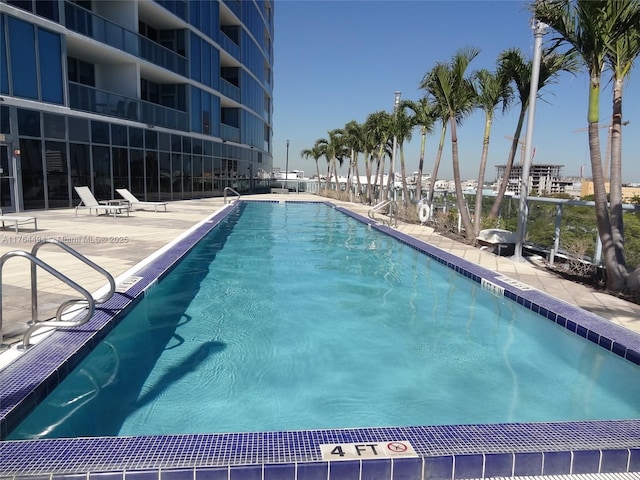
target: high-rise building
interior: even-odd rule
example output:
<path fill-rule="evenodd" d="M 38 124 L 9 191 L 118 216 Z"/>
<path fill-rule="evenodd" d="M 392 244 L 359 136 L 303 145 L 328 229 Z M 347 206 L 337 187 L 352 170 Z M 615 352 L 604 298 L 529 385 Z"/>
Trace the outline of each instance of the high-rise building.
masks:
<path fill-rule="evenodd" d="M 115 188 L 127 188 L 142 200 L 178 200 L 222 195 L 227 185 L 241 192 L 258 190 L 264 173 L 272 171 L 273 7 L 272 0 L 0 0 L 0 198 L 3 211 L 68 208 L 80 202 L 72 187 L 89 186 L 98 199 L 114 199 Z"/>

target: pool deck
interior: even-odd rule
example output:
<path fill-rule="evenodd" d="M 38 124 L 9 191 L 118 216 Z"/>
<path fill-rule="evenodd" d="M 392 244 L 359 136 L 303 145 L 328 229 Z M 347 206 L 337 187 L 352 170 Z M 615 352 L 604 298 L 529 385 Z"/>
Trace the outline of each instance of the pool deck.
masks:
<path fill-rule="evenodd" d="M 54 238 L 64 242 L 109 272 L 116 278 L 126 278 L 127 271 L 190 228 L 224 206 L 223 198 L 212 198 L 169 202 L 168 211 L 135 210 L 128 216 L 89 215 L 86 211 L 79 211 L 77 217 L 73 209 L 28 212 L 37 219 L 38 231 L 26 225 L 17 234 L 11 227 L 0 231 L 0 254 L 16 250 L 30 251 L 35 243 L 44 238 Z M 520 282 L 568 303 L 582 308 L 626 328 L 640 333 L 640 306 L 558 277 L 529 261 L 516 262 L 513 258 L 500 256 L 453 240 L 438 234 L 430 227 L 400 222 L 396 230 L 426 242 L 454 255 Z M 25 258 L 10 258 L 2 269 L 3 326 L 4 343 L 17 343 L 26 329 L 26 322 L 31 319 L 31 295 L 29 270 Z M 54 245 L 44 245 L 37 256 L 84 287 L 90 292 L 94 292 L 105 285 L 105 279 Z M 62 298 L 72 298 L 78 294 L 42 270 L 38 271 L 38 307 L 40 320 L 52 317 Z M 305 194 L 283 195 L 242 196 L 247 200 L 328 201 L 323 197 Z M 366 205 L 329 200 L 333 203 L 365 216 L 368 210 Z"/>

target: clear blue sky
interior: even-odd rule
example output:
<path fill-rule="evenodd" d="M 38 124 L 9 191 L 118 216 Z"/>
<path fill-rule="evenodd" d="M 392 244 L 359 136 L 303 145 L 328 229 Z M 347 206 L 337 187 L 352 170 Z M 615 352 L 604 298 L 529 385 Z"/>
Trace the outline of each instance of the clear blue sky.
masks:
<path fill-rule="evenodd" d="M 425 74 L 439 61 L 448 61 L 458 49 L 470 46 L 481 49 L 481 54 L 469 65 L 469 71 L 481 68 L 493 70 L 499 53 L 515 46 L 531 59 L 534 43 L 527 3 L 519 1 L 454 1 L 416 0 L 412 1 L 276 0 L 275 4 L 273 152 L 274 166 L 284 169 L 286 161 L 286 140 L 290 140 L 289 169 L 302 169 L 309 176 L 315 173 L 315 161 L 301 159 L 300 152 L 335 128 L 340 128 L 353 119 L 362 123 L 370 113 L 382 110 L 393 111 L 394 91 L 402 91 L 402 99 L 418 100 L 425 94 L 418 86 Z M 586 126 L 588 77 L 583 72 L 577 76 L 562 74 L 557 82 L 541 90 L 543 100 L 537 102 L 533 145 L 536 150 L 535 163 L 562 164 L 564 176 L 578 176 L 583 164 L 585 176 L 591 175 L 586 132 L 573 132 Z M 624 91 L 623 118 L 631 123 L 623 129 L 623 180 L 629 182 L 640 182 L 640 70 L 637 62 Z M 480 156 L 485 114 L 478 110 L 458 129 L 462 179 L 476 178 Z M 492 131 L 486 179 L 495 180 L 495 165 L 506 163 L 510 142 L 506 137 L 514 134 L 519 107 L 515 104 L 506 116 L 497 111 Z M 416 129 L 410 142 L 405 144 L 405 158 L 408 173 L 417 170 L 421 134 Z M 601 124 L 609 123 L 611 116 L 611 92 L 609 74 L 605 72 L 601 110 Z M 431 173 L 438 140 L 438 133 L 428 137 L 424 172 Z M 452 178 L 450 137 L 447 137 L 439 178 Z M 603 154 L 606 147 L 606 127 L 601 132 Z M 324 157 L 320 162 L 321 172 L 327 168 Z M 549 31 L 544 40 L 552 38 Z"/>

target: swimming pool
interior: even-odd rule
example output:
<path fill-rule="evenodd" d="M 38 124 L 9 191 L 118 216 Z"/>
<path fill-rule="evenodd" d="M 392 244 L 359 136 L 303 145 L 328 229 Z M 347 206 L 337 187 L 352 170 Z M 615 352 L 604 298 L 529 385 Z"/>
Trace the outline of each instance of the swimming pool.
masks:
<path fill-rule="evenodd" d="M 204 238 L 157 287 L 153 289 L 93 351 L 7 438 L 12 439 L 130 435 L 156 435 L 385 426 L 433 425 L 635 418 L 640 412 L 640 373 L 636 366 L 528 310 L 485 289 L 471 280 L 388 236 L 321 204 L 293 205 L 269 203 L 244 204 Z M 558 384 L 566 387 L 551 395 Z"/>
<path fill-rule="evenodd" d="M 107 465 L 104 456 L 111 457 L 114 445 L 118 451 L 127 445 L 139 453 L 146 448 L 155 451 L 154 457 L 134 464 L 138 468 L 172 467 L 201 465 L 214 466 L 279 462 L 288 465 L 295 461 L 300 469 L 350 469 L 348 461 L 342 468 L 323 460 L 316 445 L 330 442 L 369 441 L 373 438 L 385 440 L 409 440 L 419 454 L 419 458 L 396 458 L 394 472 L 399 472 L 402 468 L 423 470 L 428 462 L 431 466 L 430 471 L 451 469 L 455 459 L 458 473 L 464 464 L 476 465 L 480 458 L 485 472 L 487 463 L 498 461 L 504 469 L 510 458 L 512 471 L 523 471 L 520 463 L 543 454 L 535 448 L 551 450 L 556 456 L 547 452 L 545 464 L 548 472 L 552 465 L 566 465 L 567 449 L 584 450 L 590 459 L 595 447 L 598 451 L 599 465 L 618 461 L 620 453 L 599 452 L 607 446 L 627 445 L 627 468 L 633 467 L 635 449 L 629 450 L 637 439 L 637 425 L 635 421 L 608 422 L 569 422 L 560 424 L 492 425 L 391 428 L 263 433 L 247 434 L 153 437 L 117 440 L 83 439 L 83 465 L 88 465 L 98 450 L 104 451 L 105 444 L 111 446 L 103 456 L 101 465 Z M 624 333 L 612 327 L 596 330 L 597 320 L 581 312 L 581 318 L 571 317 L 566 305 L 554 305 L 537 292 L 519 291 L 483 270 L 466 264 L 453 257 L 395 233 L 396 237 L 413 247 L 424 250 L 433 258 L 477 282 L 481 277 L 490 280 L 529 310 L 541 311 L 556 324 L 574 331 L 602 345 L 609 343 L 609 349 L 633 359 L 634 349 L 619 351 L 626 344 L 620 341 Z M 173 265 L 180 255 L 175 248 L 169 253 L 164 266 L 153 265 L 155 276 Z M 62 448 L 64 440 L 33 442 L 43 448 L 53 449 Z M 3 460 L 13 457 L 7 455 L 20 442 L 5 442 L 2 447 Z M 193 450 L 189 461 L 186 449 L 196 447 L 200 461 L 206 450 L 205 461 L 200 463 L 193 459 Z M 141 291 L 154 280 L 143 281 L 131 290 Z M 514 446 L 514 437 L 525 438 L 528 445 Z M 169 453 L 181 461 L 167 465 Z M 517 456 L 514 452 L 536 453 L 535 457 Z M 210 453 L 223 446 L 227 453 L 223 455 Z M 393 233 L 389 228 L 373 225 L 373 229 Z M 211 228 L 212 224 L 201 226 L 199 235 Z M 471 440 L 468 444 L 460 444 L 461 435 Z M 196 241 L 191 239 L 182 246 L 187 249 Z M 600 444 L 593 442 L 594 432 L 598 432 Z M 151 296 L 161 288 L 161 283 L 150 292 Z M 477 452 L 490 452 L 496 456 L 488 457 Z M 229 212 L 224 211 L 212 222 L 216 221 Z M 120 460 L 116 465 L 133 465 Z M 126 291 L 128 297 L 134 296 L 136 292 Z M 374 468 L 372 463 L 358 468 Z M 571 459 L 578 455 L 573 452 Z"/>

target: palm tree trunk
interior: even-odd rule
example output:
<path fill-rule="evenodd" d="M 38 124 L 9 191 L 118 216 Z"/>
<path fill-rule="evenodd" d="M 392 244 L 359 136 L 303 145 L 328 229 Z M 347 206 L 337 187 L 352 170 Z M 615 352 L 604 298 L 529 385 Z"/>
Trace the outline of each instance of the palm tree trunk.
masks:
<path fill-rule="evenodd" d="M 422 177 L 424 165 L 424 157 L 426 146 L 426 137 L 427 133 L 426 128 L 422 127 L 421 130 L 421 142 L 419 158 L 418 173 L 418 177 L 416 180 L 416 201 L 422 200 Z"/>
<path fill-rule="evenodd" d="M 613 291 L 620 291 L 624 288 L 626 272 L 622 270 L 616 254 L 608 208 L 608 202 L 602 163 L 599 133 L 599 98 L 600 90 L 599 79 L 592 76 L 589 93 L 588 133 L 590 157 L 594 187 L 594 199 L 598 231 L 602 244 L 602 251 L 607 273 L 607 288 Z"/>
<path fill-rule="evenodd" d="M 319 166 L 318 161 L 318 159 L 315 159 L 317 173 L 318 183 L 318 193 L 320 193 L 321 182 Z"/>
<path fill-rule="evenodd" d="M 366 190 L 366 198 L 368 203 L 371 203 L 372 188 L 371 181 L 372 167 L 373 165 L 372 158 L 370 158 L 369 152 L 365 152 L 365 173 L 367 181 Z"/>
<path fill-rule="evenodd" d="M 621 141 L 622 129 L 622 96 L 623 80 L 617 79 L 614 82 L 613 95 L 613 117 L 611 134 L 610 191 L 609 196 L 611 221 L 612 237 L 617 259 L 621 266 L 621 268 L 626 266 L 624 247 L 624 232 L 622 202 L 622 179 L 621 175 L 622 169 Z"/>
<path fill-rule="evenodd" d="M 452 156 L 453 172 L 457 203 L 459 211 L 465 231 L 465 236 L 470 240 L 474 239 L 473 229 L 466 206 L 465 199 L 462 190 L 459 164 L 458 147 L 456 125 L 456 120 L 453 115 L 450 120 L 451 128 Z"/>
<path fill-rule="evenodd" d="M 435 183 L 436 183 L 439 167 L 441 161 L 446 133 L 447 123 L 443 121 L 439 143 L 438 149 L 434 163 L 430 184 L 428 196 L 428 203 L 430 207 L 431 207 L 433 200 L 434 196 Z M 432 215 L 433 213 L 433 208 L 429 208 Z"/>
<path fill-rule="evenodd" d="M 403 144 L 401 143 L 399 147 L 400 157 L 401 169 L 402 187 L 404 199 L 404 203 L 405 207 L 409 207 L 410 201 L 406 178 L 406 170 L 404 153 Z"/>
<path fill-rule="evenodd" d="M 483 187 L 488 154 L 490 137 L 490 132 L 492 123 L 492 119 L 490 115 L 486 115 L 485 128 L 483 140 L 483 145 L 479 169 L 475 202 L 474 213 L 474 236 L 478 236 L 480 230 L 482 213 Z"/>
<path fill-rule="evenodd" d="M 369 200 L 371 205 L 375 205 L 375 186 L 377 185 L 379 172 L 380 172 L 381 163 L 380 158 L 376 158 L 376 169 L 375 174 L 371 188 L 370 198 Z"/>
<path fill-rule="evenodd" d="M 339 179 L 337 171 L 337 162 L 335 156 L 333 159 L 332 157 L 332 162 L 333 172 L 336 184 L 336 193 L 337 191 L 339 196 L 340 188 Z"/>
<path fill-rule="evenodd" d="M 359 164 L 357 156 L 354 167 L 355 172 L 354 173 L 354 174 L 356 178 L 356 185 L 358 201 L 362 202 L 362 188 L 360 180 L 358 162 Z"/>
<path fill-rule="evenodd" d="M 521 108 L 509 155 L 505 169 L 504 175 L 491 210 L 488 217 L 493 219 L 497 218 L 500 211 L 509 180 L 514 160 L 518 147 L 519 139 L 523 125 L 526 111 L 526 108 Z"/>

